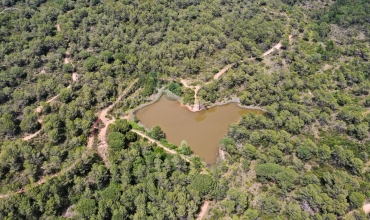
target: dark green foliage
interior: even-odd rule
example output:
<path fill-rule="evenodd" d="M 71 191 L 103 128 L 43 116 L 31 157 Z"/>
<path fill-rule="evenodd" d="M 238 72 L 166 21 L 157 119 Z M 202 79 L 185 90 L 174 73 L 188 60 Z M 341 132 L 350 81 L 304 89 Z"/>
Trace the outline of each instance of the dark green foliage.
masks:
<path fill-rule="evenodd" d="M 157 86 L 157 76 L 156 72 L 152 72 L 145 77 L 145 79 L 142 92 L 141 93 L 144 97 L 147 96 L 149 96 L 153 94 Z"/>
<path fill-rule="evenodd" d="M 30 113 L 32 114 L 30 114 L 26 116 L 25 117 L 20 124 L 20 127 L 22 131 L 30 133 L 36 131 L 38 128 L 39 130 L 40 125 L 38 121 L 38 118 L 36 114 Z"/>
<path fill-rule="evenodd" d="M 115 123 L 109 125 L 109 129 L 108 127 L 109 132 L 119 132 L 123 134 L 127 133 L 131 128 L 131 126 L 126 119 L 119 119 L 115 121 Z"/>
<path fill-rule="evenodd" d="M 215 188 L 215 184 L 216 184 L 213 178 L 209 175 L 203 174 L 199 174 L 192 180 L 190 186 L 194 189 L 198 191 L 202 196 L 210 194 Z"/>
<path fill-rule="evenodd" d="M 361 208 L 365 199 L 365 195 L 361 194 L 363 193 L 356 192 L 354 192 L 350 194 L 349 199 L 349 200 L 351 204 L 354 208 Z"/>
<path fill-rule="evenodd" d="M 107 138 L 107 142 L 110 148 L 117 151 L 118 150 L 123 149 L 123 148 L 125 145 L 125 135 L 119 132 L 110 132 Z"/>
<path fill-rule="evenodd" d="M 96 211 L 96 207 L 95 200 L 91 199 L 81 199 L 76 206 L 75 209 L 81 216 L 83 218 L 88 218 L 94 215 Z"/>
<path fill-rule="evenodd" d="M 63 64 L 63 68 L 62 66 L 64 72 L 69 73 L 71 73 L 73 71 L 73 67 L 72 64 Z"/>
<path fill-rule="evenodd" d="M 10 135 L 14 134 L 16 130 L 16 126 L 14 122 L 13 116 L 7 113 L 6 113 L 2 115 L 0 119 L 0 133 L 8 134 Z"/>
<path fill-rule="evenodd" d="M 275 179 L 276 175 L 277 174 L 283 171 L 283 168 L 280 166 L 276 164 L 268 163 L 264 164 L 260 164 L 256 165 L 255 169 L 257 177 L 263 180 L 263 179 L 267 179 L 271 180 Z"/>
<path fill-rule="evenodd" d="M 281 208 L 281 204 L 277 198 L 273 197 L 265 197 L 267 198 L 263 198 L 260 202 L 261 203 L 260 206 L 261 211 L 266 214 L 278 214 L 280 212 Z"/>
<path fill-rule="evenodd" d="M 181 85 L 177 83 L 173 82 L 171 82 L 167 87 L 168 90 L 175 94 L 179 96 L 182 96 L 183 93 Z"/>
<path fill-rule="evenodd" d="M 87 58 L 84 62 L 84 67 L 85 67 L 87 71 L 91 71 L 95 70 L 98 66 L 98 59 L 95 57 L 91 57 Z"/>
<path fill-rule="evenodd" d="M 125 135 L 125 137 L 126 141 L 131 142 L 135 142 L 137 139 L 138 138 L 136 133 L 132 132 L 133 131 L 128 131 Z"/>

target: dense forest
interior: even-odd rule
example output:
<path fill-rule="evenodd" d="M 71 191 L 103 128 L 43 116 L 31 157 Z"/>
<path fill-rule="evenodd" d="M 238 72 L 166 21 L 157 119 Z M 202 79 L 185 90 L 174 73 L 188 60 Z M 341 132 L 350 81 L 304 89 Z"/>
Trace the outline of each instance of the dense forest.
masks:
<path fill-rule="evenodd" d="M 230 0 L 177 0 L 173 1 L 99 0 L 1 0 L 0 5 L 0 219 L 228 219 L 357 220 L 369 218 L 370 186 L 370 80 L 370 3 L 366 0 L 304 0 Z M 136 118 L 128 117 L 132 110 L 153 100 L 155 95 L 164 89 L 179 97 L 181 102 L 193 106 L 210 106 L 237 98 L 241 105 L 259 107 L 266 112 L 262 115 L 247 114 L 229 127 L 227 133 L 220 143 L 220 148 L 224 155 L 211 167 L 192 154 L 186 143 L 176 146 L 166 141 L 164 132 L 157 126 L 147 130 L 140 126 Z"/>

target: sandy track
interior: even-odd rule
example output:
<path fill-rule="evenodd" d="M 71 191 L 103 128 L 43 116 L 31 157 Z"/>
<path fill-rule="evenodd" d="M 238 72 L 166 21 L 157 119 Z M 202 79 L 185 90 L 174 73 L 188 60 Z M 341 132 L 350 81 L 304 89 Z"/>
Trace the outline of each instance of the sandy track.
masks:
<path fill-rule="evenodd" d="M 202 220 L 204 216 L 207 212 L 208 207 L 210 202 L 208 200 L 206 201 L 205 201 L 201 208 L 201 210 L 197 217 L 197 220 Z"/>
<path fill-rule="evenodd" d="M 183 79 L 180 80 L 183 85 L 187 88 L 189 88 L 193 90 L 194 92 L 194 106 L 192 107 L 189 105 L 183 105 L 189 110 L 193 112 L 196 112 L 200 110 L 199 102 L 197 98 L 197 94 L 201 87 L 200 85 L 194 86 L 192 86 L 188 85 L 187 80 Z"/>
<path fill-rule="evenodd" d="M 233 65 L 234 64 L 230 64 L 226 66 L 216 74 L 214 75 L 214 79 L 216 79 L 216 80 L 222 75 L 228 71 Z"/>
<path fill-rule="evenodd" d="M 366 214 L 370 213 L 370 202 L 369 204 L 365 204 L 363 207 L 363 209 Z"/>
<path fill-rule="evenodd" d="M 26 136 L 22 139 L 26 141 L 27 141 L 35 137 L 41 132 L 42 128 L 41 129 L 34 133 Z"/>
<path fill-rule="evenodd" d="M 273 52 L 275 49 L 277 50 L 281 48 L 282 46 L 281 42 L 279 42 L 279 43 L 275 45 L 270 49 L 266 51 L 263 55 L 264 56 L 266 56 Z"/>
<path fill-rule="evenodd" d="M 106 135 L 108 126 L 116 120 L 114 119 L 115 118 L 111 119 L 106 118 L 107 115 L 110 110 L 129 92 L 133 86 L 137 83 L 138 79 L 137 79 L 132 83 L 130 84 L 116 100 L 115 102 L 110 105 L 106 108 L 102 110 L 98 117 L 104 125 L 104 127 L 99 131 L 98 136 L 99 143 L 98 146 L 98 152 L 101 157 L 103 160 L 104 164 L 108 166 L 109 167 L 106 154 L 108 146 L 107 142 L 106 141 Z"/>
<path fill-rule="evenodd" d="M 72 80 L 73 82 L 77 82 L 78 80 L 78 75 L 75 71 L 73 74 L 72 72 Z"/>
<path fill-rule="evenodd" d="M 67 51 L 66 50 L 64 61 L 65 64 L 69 64 L 70 62 L 70 57 L 69 59 L 70 53 Z"/>

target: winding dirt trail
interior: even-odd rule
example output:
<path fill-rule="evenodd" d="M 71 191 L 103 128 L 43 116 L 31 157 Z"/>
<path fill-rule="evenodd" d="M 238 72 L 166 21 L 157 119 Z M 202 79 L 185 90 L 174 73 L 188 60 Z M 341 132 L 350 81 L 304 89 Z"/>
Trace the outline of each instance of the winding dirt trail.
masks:
<path fill-rule="evenodd" d="M 273 52 L 275 49 L 278 50 L 282 47 L 281 40 L 279 43 L 275 45 L 270 49 L 266 51 L 263 55 L 264 56 L 266 56 Z"/>
<path fill-rule="evenodd" d="M 41 129 L 34 133 L 26 136 L 22 139 L 26 141 L 27 141 L 35 137 L 39 134 L 40 134 L 41 130 L 42 132 L 42 127 Z"/>
<path fill-rule="evenodd" d="M 193 107 L 189 105 L 183 105 L 186 107 L 191 111 L 194 112 L 200 111 L 200 106 L 199 102 L 197 98 L 197 94 L 201 87 L 200 85 L 195 86 L 191 86 L 189 85 L 187 80 L 183 79 L 180 79 L 181 83 L 187 88 L 189 88 L 193 90 L 195 92 L 194 97 L 194 105 Z M 230 64 L 228 65 L 227 65 L 216 74 L 214 75 L 213 79 L 216 80 L 217 80 L 231 68 L 235 64 Z M 266 56 L 273 52 L 275 49 L 277 50 L 281 49 L 282 45 L 282 41 L 279 42 L 279 43 L 275 45 L 270 49 L 263 53 L 263 56 Z M 290 44 L 292 44 L 293 38 L 292 34 L 289 35 L 289 40 Z M 211 82 L 206 82 L 206 84 L 210 83 Z M 251 58 L 252 61 L 255 58 Z"/>
<path fill-rule="evenodd" d="M 135 129 L 132 129 L 130 130 L 136 133 L 142 137 L 147 139 L 152 143 L 156 143 L 157 145 L 158 146 L 162 148 L 168 153 L 173 154 L 177 154 L 182 158 L 187 161 L 187 162 L 192 163 L 188 158 L 180 154 L 179 154 L 174 150 L 168 148 L 162 144 L 158 141 L 150 137 L 144 133 L 140 131 Z"/>
<path fill-rule="evenodd" d="M 197 217 L 197 220 L 202 220 L 205 215 L 207 212 L 207 211 L 210 201 L 206 200 L 208 201 L 205 201 L 201 208 L 201 210 Z"/>
<path fill-rule="evenodd" d="M 110 105 L 106 108 L 102 110 L 98 117 L 104 125 L 105 126 L 99 130 L 98 137 L 99 142 L 98 145 L 98 152 L 101 157 L 104 163 L 108 168 L 109 166 L 107 159 L 107 154 L 108 145 L 106 141 L 106 135 L 108 126 L 116 120 L 115 118 L 110 119 L 106 118 L 107 114 L 131 89 L 138 81 L 138 79 L 135 79 L 122 93 L 116 100 L 115 102 Z M 90 137 L 88 142 L 92 141 L 93 144 L 93 140 L 89 140 L 93 137 Z M 90 147 L 93 145 L 89 146 Z"/>
<path fill-rule="evenodd" d="M 23 138 L 23 140 L 27 141 L 35 137 L 39 134 L 40 134 L 42 130 L 42 126 L 38 131 L 32 134 L 28 135 Z M 69 57 L 70 55 L 68 51 L 67 51 L 65 55 L 64 62 L 66 64 L 70 63 L 70 59 Z M 48 100 L 45 102 L 49 103 L 53 102 L 55 100 L 59 97 L 59 94 L 56 95 L 52 97 Z M 78 78 L 77 73 L 73 73 L 72 76 L 72 81 L 75 82 L 79 79 Z M 35 110 L 35 112 L 40 113 L 42 110 L 42 106 L 38 106 Z M 57 24 L 57 31 L 61 31 L 60 26 L 60 24 Z M 39 118 L 38 120 L 41 125 L 42 123 L 42 118 Z M 70 85 L 66 88 L 71 88 L 71 85 Z M 44 68 L 42 71 L 43 72 L 45 72 Z M 89 140 L 90 142 L 90 139 Z"/>
<path fill-rule="evenodd" d="M 215 81 L 216 80 L 222 75 L 228 71 L 233 65 L 234 64 L 230 64 L 226 66 L 216 74 L 214 76 Z"/>
<path fill-rule="evenodd" d="M 192 107 L 189 105 L 183 105 L 191 111 L 194 112 L 196 112 L 200 110 L 200 107 L 199 102 L 197 98 L 197 94 L 201 87 L 200 85 L 195 86 L 191 86 L 187 84 L 189 83 L 186 81 L 188 80 L 182 79 L 180 80 L 183 85 L 187 88 L 189 88 L 193 90 L 194 92 L 194 106 Z"/>
<path fill-rule="evenodd" d="M 12 10 L 18 10 L 18 8 L 5 8 L 4 10 L 0 12 L 0 14 L 5 13 L 5 11 Z"/>

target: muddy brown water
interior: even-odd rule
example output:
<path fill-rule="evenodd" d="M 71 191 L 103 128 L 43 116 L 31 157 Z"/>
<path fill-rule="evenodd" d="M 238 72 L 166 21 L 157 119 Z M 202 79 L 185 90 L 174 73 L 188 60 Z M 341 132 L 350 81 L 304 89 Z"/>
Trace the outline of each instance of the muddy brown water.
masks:
<path fill-rule="evenodd" d="M 159 125 L 165 133 L 167 141 L 179 146 L 182 140 L 186 141 L 195 155 L 197 155 L 204 161 L 209 164 L 214 164 L 216 160 L 218 152 L 220 140 L 225 136 L 229 124 L 237 122 L 240 118 L 241 115 L 250 113 L 263 114 L 261 110 L 241 108 L 236 103 L 232 103 L 220 106 L 213 107 L 209 109 L 198 112 L 192 112 L 178 102 L 177 101 L 169 100 L 166 96 L 162 96 L 158 101 L 137 111 L 136 115 L 140 122 L 149 128 Z"/>

